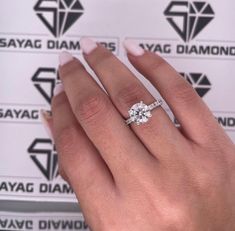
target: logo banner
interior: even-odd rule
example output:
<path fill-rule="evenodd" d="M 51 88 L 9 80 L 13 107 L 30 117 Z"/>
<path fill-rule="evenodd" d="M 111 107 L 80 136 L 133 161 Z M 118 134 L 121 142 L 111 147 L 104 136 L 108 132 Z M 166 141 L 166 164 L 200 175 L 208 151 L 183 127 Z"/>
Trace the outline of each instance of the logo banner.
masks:
<path fill-rule="evenodd" d="M 0 87 L 0 200 L 7 200 L 71 202 L 77 201 L 72 188 L 60 177 L 58 169 L 58 155 L 55 147 L 43 127 L 40 117 L 40 109 L 50 110 L 54 86 L 59 79 L 58 68 L 58 54 L 63 50 L 67 50 L 84 62 L 79 41 L 82 36 L 92 37 L 116 55 L 132 70 L 134 69 L 127 60 L 122 44 L 124 39 L 131 38 L 138 42 L 140 46 L 147 50 L 161 55 L 189 82 L 198 94 L 210 108 L 218 122 L 235 143 L 235 106 L 234 102 L 235 82 L 235 33 L 233 29 L 235 1 L 229 0 L 223 1 L 187 0 L 151 0 L 145 1 L 137 0 L 133 1 L 115 0 L 110 1 L 78 0 L 1 0 L 0 15 L 0 68 L 1 72 Z M 139 74 L 135 73 L 155 97 L 159 96 L 158 92 L 144 79 Z M 11 220 L 0 220 L 0 229 L 14 229 L 9 226 Z M 174 123 L 178 124 L 177 120 L 165 103 L 163 106 Z M 77 230 L 73 222 L 70 230 Z M 48 229 L 49 225 L 46 221 L 44 229 Z M 32 224 L 38 226 L 38 222 Z M 94 79 L 98 78 L 93 74 Z"/>
<path fill-rule="evenodd" d="M 40 213 L 35 213 L 13 212 L 0 212 L 0 228 L 2 231 L 7 230 L 5 231 L 14 230 L 20 231 L 35 230 L 47 230 L 56 231 L 54 230 L 60 231 L 64 230 L 71 231 L 88 231 L 90 230 L 84 219 L 83 215 L 80 213 L 46 213 L 48 212 Z"/>

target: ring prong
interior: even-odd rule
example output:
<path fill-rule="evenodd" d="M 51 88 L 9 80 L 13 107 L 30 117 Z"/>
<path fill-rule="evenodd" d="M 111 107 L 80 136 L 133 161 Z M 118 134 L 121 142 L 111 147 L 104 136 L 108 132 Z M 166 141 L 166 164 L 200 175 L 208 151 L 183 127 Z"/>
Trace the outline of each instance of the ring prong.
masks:
<path fill-rule="evenodd" d="M 156 100 L 156 101 L 149 105 L 144 104 L 143 101 L 140 101 L 140 103 L 138 103 L 132 106 L 131 109 L 130 108 L 128 112 L 130 116 L 129 120 L 129 124 L 133 122 L 137 125 L 139 125 L 147 122 L 148 120 L 148 118 L 152 117 L 152 115 L 151 111 L 156 108 L 160 106 L 161 106 L 162 100 Z"/>

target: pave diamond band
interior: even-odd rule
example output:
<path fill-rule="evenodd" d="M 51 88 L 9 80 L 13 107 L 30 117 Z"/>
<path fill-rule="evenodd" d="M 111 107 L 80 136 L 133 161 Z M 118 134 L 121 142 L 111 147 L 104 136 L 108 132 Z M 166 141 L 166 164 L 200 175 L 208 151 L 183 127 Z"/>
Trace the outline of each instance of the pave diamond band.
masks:
<path fill-rule="evenodd" d="M 126 124 L 128 125 L 132 123 L 132 122 L 137 124 L 138 125 L 146 123 L 152 116 L 151 111 L 156 108 L 162 105 L 162 101 L 161 99 L 157 99 L 156 101 L 149 105 L 144 104 L 142 100 L 140 103 L 137 103 L 131 107 L 131 108 L 128 112 L 130 117 L 126 120 Z"/>

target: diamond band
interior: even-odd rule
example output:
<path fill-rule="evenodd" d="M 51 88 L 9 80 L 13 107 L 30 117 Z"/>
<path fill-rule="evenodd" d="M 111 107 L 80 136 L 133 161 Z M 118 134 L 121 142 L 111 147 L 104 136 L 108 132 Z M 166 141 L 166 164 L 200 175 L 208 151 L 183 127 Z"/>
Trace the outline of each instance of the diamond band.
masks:
<path fill-rule="evenodd" d="M 132 123 L 132 122 L 137 124 L 138 125 L 146 123 L 152 116 L 151 111 L 156 108 L 162 105 L 162 101 L 160 98 L 153 103 L 149 105 L 144 104 L 143 101 L 132 106 L 130 110 L 128 112 L 130 116 L 126 121 L 127 126 L 128 125 Z"/>

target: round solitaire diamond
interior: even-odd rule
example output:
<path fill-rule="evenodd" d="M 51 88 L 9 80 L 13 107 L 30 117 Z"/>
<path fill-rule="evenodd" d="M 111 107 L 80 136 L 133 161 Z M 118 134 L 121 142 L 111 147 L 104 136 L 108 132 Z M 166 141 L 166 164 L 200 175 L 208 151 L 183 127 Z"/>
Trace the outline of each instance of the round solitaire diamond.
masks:
<path fill-rule="evenodd" d="M 152 115 L 151 116 L 151 112 L 148 106 L 141 101 L 141 102 L 134 105 L 133 105 L 129 111 L 130 119 L 138 125 L 142 124 L 147 122 Z"/>

